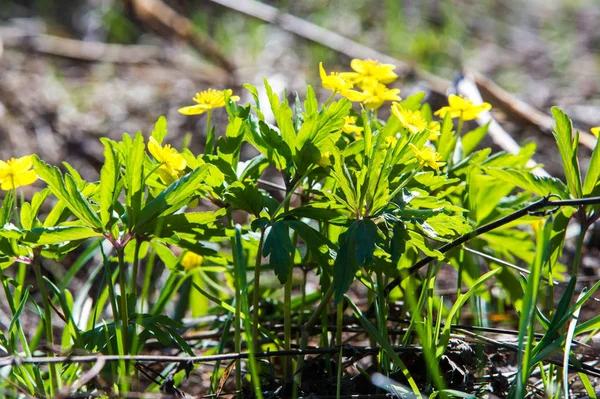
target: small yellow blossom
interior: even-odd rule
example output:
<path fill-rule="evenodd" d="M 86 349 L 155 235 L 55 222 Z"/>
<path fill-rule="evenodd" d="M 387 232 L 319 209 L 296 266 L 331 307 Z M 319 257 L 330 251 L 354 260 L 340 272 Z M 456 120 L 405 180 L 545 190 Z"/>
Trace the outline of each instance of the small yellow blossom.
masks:
<path fill-rule="evenodd" d="M 349 80 L 341 77 L 339 73 L 335 72 L 331 72 L 328 76 L 321 62 L 319 65 L 320 76 L 322 81 L 322 86 L 326 89 L 334 91 L 334 93 L 338 93 L 343 96 L 354 102 L 362 102 L 364 99 L 364 95 L 361 93 L 351 89 L 354 87 L 353 83 Z"/>
<path fill-rule="evenodd" d="M 465 121 L 476 119 L 480 113 L 488 111 L 492 108 L 490 104 L 485 102 L 481 104 L 476 105 L 470 100 L 458 95 L 450 95 L 448 99 L 449 106 L 445 106 L 434 113 L 444 118 L 447 113 L 450 113 L 451 118 L 461 118 Z"/>
<path fill-rule="evenodd" d="M 445 165 L 445 162 L 439 162 L 441 155 L 435 151 L 435 149 L 429 146 L 424 146 L 422 150 L 420 150 L 413 144 L 409 142 L 409 145 L 413 151 L 418 161 L 421 165 L 425 164 L 434 169 L 438 173 L 440 172 L 439 168 Z"/>
<path fill-rule="evenodd" d="M 364 130 L 364 128 L 362 127 L 356 126 L 356 118 L 352 116 L 344 116 L 344 124 L 342 127 L 342 131 L 349 134 L 354 134 L 358 137 L 361 137 Z"/>
<path fill-rule="evenodd" d="M 591 133 L 597 138 L 599 137 L 600 133 L 600 126 L 596 127 L 591 128 Z"/>
<path fill-rule="evenodd" d="M 13 158 L 7 161 L 0 161 L 0 181 L 1 185 L 0 188 L 7 191 L 17 187 L 29 185 L 37 180 L 37 176 L 34 170 L 32 170 L 33 164 L 32 156 L 28 155 L 17 159 Z"/>
<path fill-rule="evenodd" d="M 148 145 L 148 150 L 161 165 L 158 170 L 159 176 L 164 184 L 170 184 L 183 175 L 183 172 L 187 165 L 187 163 L 183 157 L 179 152 L 168 144 L 163 147 L 158 143 L 154 137 L 150 137 Z"/>
<path fill-rule="evenodd" d="M 377 109 L 381 107 L 385 101 L 400 101 L 401 99 L 399 95 L 400 91 L 399 89 L 390 89 L 382 83 L 376 83 L 363 88 L 363 92 L 364 98 L 363 103 L 367 109 Z"/>
<path fill-rule="evenodd" d="M 179 112 L 185 115 L 200 115 L 207 111 L 217 108 L 225 106 L 225 94 L 227 93 L 232 101 L 238 101 L 241 99 L 237 96 L 233 96 L 230 89 L 222 91 L 211 89 L 197 93 L 192 100 L 198 104 L 189 106 L 178 109 Z"/>
<path fill-rule="evenodd" d="M 429 131 L 429 133 L 428 140 L 433 142 L 437 140 L 441 134 L 441 127 L 440 122 L 436 121 L 430 121 L 427 127 Z"/>
<path fill-rule="evenodd" d="M 187 252 L 186 252 L 181 261 L 181 265 L 188 271 L 189 271 L 201 265 L 203 261 L 203 257 L 202 256 L 190 251 L 189 251 Z"/>
<path fill-rule="evenodd" d="M 420 111 L 405 110 L 400 103 L 394 102 L 392 105 L 392 112 L 395 117 L 399 120 L 402 126 L 408 130 L 413 134 L 419 133 L 423 131 L 427 128 L 427 124 L 426 120 L 422 118 Z"/>
<path fill-rule="evenodd" d="M 385 138 L 386 142 L 388 147 L 392 147 L 395 146 L 398 140 L 398 138 L 394 135 L 393 135 Z"/>
<path fill-rule="evenodd" d="M 352 82 L 360 87 L 369 86 L 378 83 L 388 84 L 394 81 L 398 76 L 393 71 L 397 66 L 390 64 L 383 64 L 376 60 L 366 59 L 368 60 L 353 59 L 351 62 L 351 68 L 356 72 L 349 72 L 340 74 L 342 77 L 350 79 Z"/>

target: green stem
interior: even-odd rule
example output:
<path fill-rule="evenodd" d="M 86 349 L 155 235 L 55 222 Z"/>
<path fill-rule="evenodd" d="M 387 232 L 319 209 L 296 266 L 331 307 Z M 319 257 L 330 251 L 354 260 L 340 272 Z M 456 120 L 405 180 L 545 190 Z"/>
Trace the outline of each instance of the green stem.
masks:
<path fill-rule="evenodd" d="M 301 335 L 300 350 L 302 351 L 306 350 L 311 330 L 319 319 L 324 311 L 327 307 L 334 293 L 334 284 L 332 283 L 327 290 L 317 308 L 308 321 L 303 325 Z M 302 379 L 302 369 L 304 365 L 304 354 L 299 354 L 297 362 L 297 368 L 298 372 L 295 376 L 295 385 L 300 386 Z"/>
<path fill-rule="evenodd" d="M 460 137 L 461 135 L 464 123 L 463 117 L 462 116 L 462 112 L 461 115 L 459 119 L 457 131 L 457 137 Z"/>
<path fill-rule="evenodd" d="M 118 261 L 119 269 L 119 283 L 121 288 L 120 299 L 120 311 L 122 338 L 122 344 L 124 353 L 129 354 L 128 329 L 128 315 L 127 292 L 126 276 L 125 275 L 124 248 L 117 248 Z"/>
<path fill-rule="evenodd" d="M 586 220 L 582 217 L 581 225 L 581 229 L 577 238 L 575 252 L 572 266 L 571 275 L 571 280 L 577 281 L 581 260 L 581 256 L 582 254 L 585 236 L 589 227 L 589 225 Z"/>
<path fill-rule="evenodd" d="M 377 309 L 376 315 L 379 330 L 384 339 L 388 340 L 389 338 L 387 326 L 387 309 L 385 297 L 385 279 L 382 273 L 377 273 L 377 295 L 376 299 L 377 303 L 376 309 Z M 387 376 L 389 376 L 389 363 L 385 352 L 382 348 L 380 352 L 380 359 L 379 363 L 382 368 L 382 372 Z"/>
<path fill-rule="evenodd" d="M 132 267 L 132 273 L 130 281 L 129 290 L 137 299 L 137 279 L 138 273 L 139 255 L 140 249 L 142 242 L 138 237 L 135 244 L 134 257 Z"/>
<path fill-rule="evenodd" d="M 258 346 L 259 339 L 258 335 L 259 331 L 259 310 L 260 288 L 260 272 L 262 256 L 262 250 L 264 239 L 265 228 L 262 228 L 255 262 L 254 279 L 253 302 L 253 312 L 252 339 L 252 343 L 257 350 Z"/>
<path fill-rule="evenodd" d="M 207 112 L 206 129 L 206 135 L 205 154 L 211 155 L 214 153 L 215 141 L 214 133 L 212 129 L 211 128 L 211 112 L 210 108 Z"/>
<path fill-rule="evenodd" d="M 39 287 L 42 298 L 42 301 L 44 313 L 44 332 L 45 330 L 47 344 L 52 351 L 54 345 L 54 340 L 53 333 L 51 308 L 42 274 L 38 256 L 35 254 L 32 264 L 36 277 L 37 283 Z M 59 389 L 59 381 L 57 368 L 57 364 L 48 364 L 49 369 L 51 384 L 49 392 L 50 397 L 54 397 L 55 390 Z M 54 353 L 51 351 L 48 355 L 50 357 L 54 357 Z"/>
<path fill-rule="evenodd" d="M 338 92 L 334 90 L 326 102 L 325 101 L 324 108 L 325 108 L 329 105 L 337 93 Z"/>

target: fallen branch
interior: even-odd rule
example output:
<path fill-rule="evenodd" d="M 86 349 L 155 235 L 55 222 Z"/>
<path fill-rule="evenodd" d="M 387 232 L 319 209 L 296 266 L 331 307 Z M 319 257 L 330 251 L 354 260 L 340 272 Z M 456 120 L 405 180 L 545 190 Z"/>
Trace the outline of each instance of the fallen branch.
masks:
<path fill-rule="evenodd" d="M 0 42 L 4 42 L 4 47 L 82 61 L 87 62 L 102 62 L 129 65 L 138 64 L 159 65 L 170 64 L 194 77 L 198 77 L 208 81 L 225 83 L 228 79 L 227 74 L 222 69 L 197 62 L 191 64 L 188 58 L 183 56 L 176 49 L 169 47 L 164 48 L 150 45 L 127 45 L 77 40 L 45 34 L 31 34 L 21 29 L 10 27 L 0 27 Z"/>
<path fill-rule="evenodd" d="M 230 360 L 246 359 L 250 356 L 248 352 L 236 353 L 202 356 L 189 357 L 152 355 L 87 355 L 80 356 L 32 357 L 21 358 L 16 356 L 8 356 L 0 358 L 0 367 L 9 366 L 17 366 L 21 364 L 34 364 L 39 365 L 43 364 L 70 363 L 91 363 L 100 361 L 105 362 L 128 361 L 163 363 L 183 363 L 187 362 L 196 363 L 201 363 L 217 361 Z M 288 356 L 309 355 L 336 354 L 342 352 L 344 356 L 351 357 L 358 353 L 377 353 L 382 349 L 378 347 L 361 347 L 345 345 L 341 347 L 331 348 L 310 348 L 303 350 L 297 349 L 293 350 L 271 351 L 253 353 L 256 358 L 283 357 Z M 421 347 L 406 347 L 396 346 L 392 348 L 397 352 L 410 353 L 421 352 Z"/>
<path fill-rule="evenodd" d="M 197 31 L 189 19 L 179 14 L 160 0 L 124 0 L 131 4 L 138 18 L 148 25 L 153 26 L 159 25 L 167 29 L 181 39 L 187 42 L 209 59 L 222 68 L 231 73 L 237 68 L 221 51 L 218 45 L 213 42 L 210 38 Z"/>

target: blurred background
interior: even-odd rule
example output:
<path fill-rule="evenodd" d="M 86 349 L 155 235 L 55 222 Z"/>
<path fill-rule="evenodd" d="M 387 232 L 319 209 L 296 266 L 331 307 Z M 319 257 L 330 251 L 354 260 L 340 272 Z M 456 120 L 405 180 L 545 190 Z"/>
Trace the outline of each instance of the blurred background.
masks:
<path fill-rule="evenodd" d="M 493 103 L 496 119 L 517 142 L 538 141 L 541 160 L 552 174 L 556 158 L 547 118 L 551 105 L 560 105 L 583 131 L 600 124 L 600 5 L 597 0 L 403 0 L 278 0 L 259 2 L 252 0 L 0 0 L 0 153 L 0 159 L 35 153 L 54 165 L 66 159 L 88 179 L 97 179 L 103 151 L 98 137 L 119 138 L 123 132 L 149 132 L 159 115 L 167 116 L 171 143 L 181 145 L 187 133 L 192 151 L 202 151 L 204 116 L 188 117 L 176 113 L 178 108 L 190 104 L 194 93 L 209 88 L 231 88 L 246 101 L 252 100 L 241 84 L 248 82 L 260 87 L 265 76 L 276 90 L 303 95 L 308 83 L 319 88 L 318 63 L 323 62 L 327 71 L 348 71 L 351 58 L 387 57 L 380 61 L 397 62 L 400 78 L 395 84 L 403 97 L 424 89 L 434 105 L 443 105 L 445 94 L 462 70 L 479 77 L 475 80 L 485 100 Z M 545 113 L 523 119 L 523 105 L 529 105 Z M 225 111 L 215 113 L 218 132 L 224 132 Z"/>

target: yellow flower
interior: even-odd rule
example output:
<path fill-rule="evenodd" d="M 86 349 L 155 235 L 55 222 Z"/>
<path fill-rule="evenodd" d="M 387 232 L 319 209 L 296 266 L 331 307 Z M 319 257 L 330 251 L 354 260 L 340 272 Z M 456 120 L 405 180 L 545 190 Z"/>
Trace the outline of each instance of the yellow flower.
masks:
<path fill-rule="evenodd" d="M 399 120 L 402 126 L 408 130 L 413 134 L 419 133 L 423 131 L 427 128 L 427 124 L 426 120 L 421 117 L 420 111 L 416 111 L 406 110 L 402 107 L 400 103 L 394 102 L 392 105 L 392 112 L 395 117 Z"/>
<path fill-rule="evenodd" d="M 322 62 L 319 65 L 320 76 L 322 81 L 322 86 L 326 89 L 334 91 L 334 93 L 338 93 L 343 96 L 354 102 L 362 102 L 364 98 L 363 94 L 355 90 L 351 90 L 354 86 L 352 82 L 348 79 L 342 78 L 339 73 L 335 72 L 331 72 L 328 76 L 323 67 Z"/>
<path fill-rule="evenodd" d="M 183 172 L 187 165 L 187 163 L 183 157 L 179 152 L 168 144 L 163 147 L 158 143 L 154 137 L 150 137 L 148 144 L 148 150 L 161 165 L 158 170 L 159 176 L 164 184 L 170 184 L 183 175 Z"/>
<path fill-rule="evenodd" d="M 379 83 L 387 84 L 393 82 L 398 76 L 393 71 L 397 66 L 390 64 L 383 64 L 376 60 L 366 59 L 368 60 L 353 59 L 351 62 L 351 68 L 356 72 L 349 72 L 340 74 L 342 77 L 347 78 L 360 87 L 367 86 Z"/>
<path fill-rule="evenodd" d="M 399 97 L 400 89 L 390 89 L 385 85 L 380 83 L 376 83 L 363 88 L 363 93 L 364 97 L 363 103 L 367 109 L 377 109 L 382 106 L 385 101 L 399 101 L 402 99 Z"/>
<path fill-rule="evenodd" d="M 430 121 L 427 127 L 430 133 L 428 137 L 428 140 L 434 142 L 432 141 L 436 141 L 439 137 L 441 133 L 441 131 L 440 133 L 441 127 L 440 122 L 436 121 Z"/>
<path fill-rule="evenodd" d="M 203 261 L 203 257 L 202 256 L 190 251 L 186 252 L 181 261 L 181 265 L 188 271 L 201 265 Z"/>
<path fill-rule="evenodd" d="M 600 126 L 596 127 L 591 128 L 591 133 L 597 138 L 599 137 L 600 133 Z"/>
<path fill-rule="evenodd" d="M 466 121 L 476 119 L 480 113 L 488 111 L 492 108 L 490 104 L 485 102 L 482 104 L 476 105 L 470 100 L 460 96 L 454 95 L 450 95 L 448 99 L 449 106 L 445 106 L 435 112 L 435 115 L 439 115 L 443 119 L 448 112 L 452 118 L 462 117 L 462 119 Z"/>
<path fill-rule="evenodd" d="M 232 101 L 238 101 L 241 99 L 237 96 L 233 96 L 230 89 L 222 91 L 212 89 L 208 89 L 197 94 L 192 100 L 197 103 L 196 105 L 188 106 L 178 109 L 179 112 L 185 115 L 198 115 L 213 109 L 225 106 L 225 94 L 227 93 Z"/>
<path fill-rule="evenodd" d="M 34 170 L 32 170 L 33 165 L 32 156 L 28 155 L 17 159 L 13 158 L 7 161 L 0 161 L 0 181 L 1 185 L 0 188 L 7 191 L 17 187 L 29 185 L 37 180 L 37 176 Z"/>
<path fill-rule="evenodd" d="M 435 170 L 439 173 L 440 172 L 439 168 L 445 165 L 445 162 L 438 162 L 441 158 L 440 154 L 435 151 L 435 149 L 429 146 L 425 146 L 421 151 L 413 144 L 409 142 L 409 145 L 413 151 L 418 161 L 421 165 L 425 164 L 429 166 Z"/>
<path fill-rule="evenodd" d="M 397 137 L 392 135 L 385 138 L 386 142 L 388 147 L 393 147 L 397 143 L 398 139 Z"/>
<path fill-rule="evenodd" d="M 344 116 L 344 124 L 342 127 L 342 131 L 349 134 L 353 134 L 354 133 L 357 137 L 361 137 L 364 130 L 364 128 L 355 125 L 356 121 L 356 118 L 352 116 Z"/>

